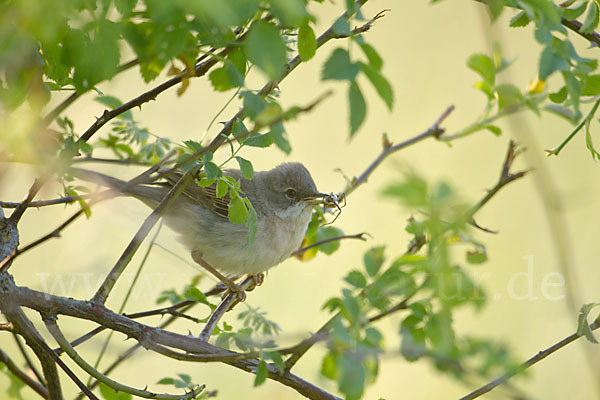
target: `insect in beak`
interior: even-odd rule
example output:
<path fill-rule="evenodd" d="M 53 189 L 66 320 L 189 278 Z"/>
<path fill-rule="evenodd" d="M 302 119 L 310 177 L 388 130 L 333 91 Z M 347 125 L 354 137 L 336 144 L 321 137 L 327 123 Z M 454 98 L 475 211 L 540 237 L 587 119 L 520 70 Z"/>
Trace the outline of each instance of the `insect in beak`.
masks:
<path fill-rule="evenodd" d="M 323 193 L 318 192 L 314 194 L 301 199 L 301 201 L 309 204 L 314 206 L 323 204 L 324 205 L 328 204 L 327 200 L 330 195 Z"/>

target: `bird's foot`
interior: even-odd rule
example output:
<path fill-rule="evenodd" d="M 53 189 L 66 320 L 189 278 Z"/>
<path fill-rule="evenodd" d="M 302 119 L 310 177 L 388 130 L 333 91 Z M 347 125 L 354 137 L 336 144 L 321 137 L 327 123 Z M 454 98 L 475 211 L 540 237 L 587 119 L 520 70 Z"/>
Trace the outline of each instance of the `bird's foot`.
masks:
<path fill-rule="evenodd" d="M 247 296 L 245 291 L 244 288 L 230 281 L 231 285 L 228 284 L 224 282 L 226 285 L 228 289 L 222 297 L 222 300 L 224 300 L 229 296 L 235 296 L 235 298 L 234 302 L 230 308 L 232 310 L 233 306 L 240 302 L 241 302 L 245 301 Z"/>
<path fill-rule="evenodd" d="M 261 286 L 263 284 L 265 276 L 264 273 L 257 273 L 259 274 L 252 275 L 248 275 L 248 277 L 252 280 L 246 291 L 250 291 L 254 290 L 257 286 Z"/>

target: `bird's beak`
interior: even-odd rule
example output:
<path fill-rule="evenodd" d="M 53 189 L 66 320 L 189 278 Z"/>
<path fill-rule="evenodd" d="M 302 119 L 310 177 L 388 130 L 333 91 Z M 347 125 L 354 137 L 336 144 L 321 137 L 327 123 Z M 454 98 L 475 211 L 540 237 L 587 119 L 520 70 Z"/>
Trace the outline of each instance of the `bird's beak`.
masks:
<path fill-rule="evenodd" d="M 314 206 L 322 204 L 326 204 L 326 198 L 330 195 L 323 193 L 318 192 L 314 194 L 306 197 L 300 200 L 303 202 Z"/>

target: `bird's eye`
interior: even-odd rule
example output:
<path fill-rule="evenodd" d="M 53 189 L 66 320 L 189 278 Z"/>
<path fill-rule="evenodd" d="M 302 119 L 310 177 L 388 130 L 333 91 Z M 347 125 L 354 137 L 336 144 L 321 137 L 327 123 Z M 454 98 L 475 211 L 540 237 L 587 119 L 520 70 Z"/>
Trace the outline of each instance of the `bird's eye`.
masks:
<path fill-rule="evenodd" d="M 289 198 L 292 199 L 296 198 L 297 194 L 296 190 L 290 188 L 285 191 L 285 195 Z"/>

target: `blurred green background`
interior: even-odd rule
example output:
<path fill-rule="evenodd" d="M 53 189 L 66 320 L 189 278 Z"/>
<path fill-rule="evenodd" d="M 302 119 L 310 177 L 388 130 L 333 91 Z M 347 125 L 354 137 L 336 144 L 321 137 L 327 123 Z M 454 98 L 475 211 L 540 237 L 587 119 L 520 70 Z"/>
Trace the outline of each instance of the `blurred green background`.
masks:
<path fill-rule="evenodd" d="M 507 187 L 477 215 L 478 224 L 500 232 L 496 235 L 477 232 L 475 237 L 488 245 L 489 262 L 468 268 L 485 285 L 490 301 L 481 313 L 465 308 L 455 317 L 456 332 L 490 336 L 510 345 L 517 357 L 524 360 L 575 331 L 576 317 L 567 306 L 564 286 L 560 284 L 558 253 L 545 209 L 551 207 L 564 223 L 559 229 L 566 245 L 578 303 L 598 301 L 600 210 L 598 202 L 598 167 L 585 148 L 583 134 L 573 140 L 559 157 L 545 158 L 544 149 L 556 146 L 572 128 L 568 122 L 546 113 L 539 118 L 529 113 L 502 119 L 503 136 L 480 132 L 449 145 L 431 139 L 394 154 L 377 170 L 367 184 L 353 193 L 335 224 L 348 234 L 367 232 L 373 237 L 366 242 L 344 240 L 339 251 L 304 263 L 292 258 L 269 272 L 263 286 L 248 295 L 247 305 L 264 311 L 284 329 L 278 343 L 293 344 L 321 326 L 329 316 L 320 306 L 343 287 L 342 276 L 362 263 L 362 254 L 373 245 L 386 245 L 389 259 L 405 251 L 408 235 L 403 231 L 409 212 L 380 195 L 385 184 L 411 170 L 433 181 L 446 180 L 467 200 L 475 203 L 497 180 L 510 137 L 529 149 L 517 167 L 535 169 L 529 176 Z M 319 83 L 320 66 L 335 47 L 348 44 L 332 41 L 317 53 L 316 59 L 298 68 L 281 86 L 283 105 L 306 105 L 330 88 L 336 93 L 310 113 L 286 124 L 293 151 L 289 157 L 276 149 L 244 149 L 241 155 L 253 161 L 256 170 L 269 169 L 283 161 L 301 161 L 309 168 L 321 192 L 337 192 L 345 186 L 338 168 L 348 177 L 359 175 L 380 153 L 384 131 L 394 144 L 426 130 L 451 103 L 457 107 L 443 125 L 450 134 L 470 124 L 486 104 L 482 94 L 472 88 L 478 77 L 465 64 L 472 53 L 490 53 L 493 42 L 498 42 L 513 65 L 500 77 L 523 88 L 536 77 L 539 48 L 532 38 L 531 28 L 507 29 L 510 10 L 491 28 L 485 7 L 473 1 L 448 1 L 433 5 L 423 2 L 402 2 L 380 0 L 367 3 L 363 12 L 368 18 L 383 9 L 390 9 L 366 36 L 384 58 L 383 71 L 395 90 L 396 102 L 393 112 L 388 111 L 372 89 L 364 85 L 369 109 L 366 123 L 351 141 L 348 137 L 346 84 Z M 91 219 L 80 218 L 57 239 L 19 257 L 11 269 L 18 284 L 77 299 L 89 299 L 150 210 L 133 199 L 114 199 L 94 207 Z M 162 377 L 186 372 L 225 399 L 297 399 L 301 395 L 272 381 L 252 391 L 253 376 L 225 365 L 176 362 L 142 350 L 115 372 L 115 378 L 137 387 L 151 386 Z M 377 381 L 367 389 L 365 399 L 443 399 L 460 397 L 472 389 L 438 373 L 427 361 L 408 363 L 399 356 L 399 313 L 377 324 L 386 334 L 386 347 Z M 171 89 L 133 114 L 151 132 L 177 141 L 202 138 L 209 122 L 232 94 L 214 93 L 206 79 L 196 79 L 181 98 Z M 584 351 L 600 360 L 600 350 L 580 341 L 553 355 L 513 382 L 537 399 L 597 399 L 596 379 L 586 366 Z M 153 308 L 160 291 L 183 287 L 197 271 L 168 252 L 156 247 L 126 311 L 133 312 Z M 56 207 L 27 211 L 21 226 L 21 244 L 26 244 L 51 230 L 76 209 Z M 38 171 L 29 165 L 0 165 L 0 198 L 7 201 L 21 200 Z M 127 100 L 149 88 L 133 69 L 99 86 L 103 92 Z M 103 110 L 90 92 L 67 111 L 78 133 L 84 131 Z M 325 350 L 317 346 L 297 365 L 296 374 L 335 393 L 335 384 L 319 377 L 320 361 Z M 118 309 L 145 248 L 138 253 L 107 305 Z M 158 243 L 186 260 L 192 260 L 166 227 L 158 236 Z M 71 341 L 94 325 L 60 317 L 61 324 Z M 339 14 L 340 4 L 330 4 L 318 19 L 319 32 Z M 85 358 L 93 361 L 102 341 L 94 340 L 77 348 Z M 108 354 L 113 357 L 133 343 L 116 334 Z M 198 334 L 202 328 L 186 320 L 173 326 L 177 332 Z M 130 168 L 102 168 L 123 179 L 135 174 Z M 54 198 L 60 191 L 60 186 L 47 186 L 38 198 Z M 240 105 L 233 102 L 218 120 L 227 120 Z M 15 346 L 8 335 L 0 335 L 0 347 Z M 256 72 L 248 86 L 255 87 L 265 79 Z M 74 384 L 63 378 L 66 393 L 77 393 Z M 226 315 L 226 322 L 240 326 L 234 315 Z M 209 309 L 197 306 L 199 315 L 204 317 Z M 212 137 L 219 127 L 214 125 L 206 136 Z M 456 260 L 463 263 L 464 253 L 455 253 Z M 6 378 L 0 375 L 0 386 L 8 385 Z M 582 50 L 588 42 L 575 39 Z M 482 398 L 503 398 L 495 393 Z M 39 324 L 38 315 L 30 315 Z"/>

